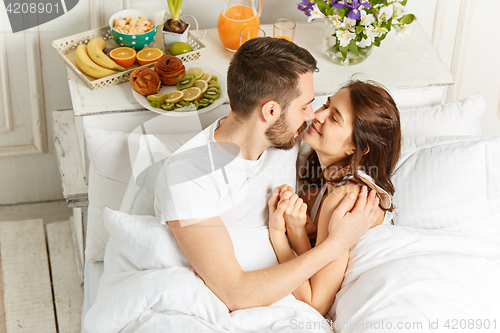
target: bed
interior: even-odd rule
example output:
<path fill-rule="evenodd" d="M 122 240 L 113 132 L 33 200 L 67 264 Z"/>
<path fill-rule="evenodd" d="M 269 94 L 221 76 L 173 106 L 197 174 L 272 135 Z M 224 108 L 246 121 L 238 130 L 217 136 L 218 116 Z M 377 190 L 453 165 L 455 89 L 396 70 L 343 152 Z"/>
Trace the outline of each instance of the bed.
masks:
<path fill-rule="evenodd" d="M 394 200 L 396 211 L 394 225 L 377 227 L 369 230 L 352 250 L 343 284 L 328 314 L 324 318 L 313 309 L 289 296 L 271 306 L 230 312 L 193 271 L 168 230 L 154 217 L 153 194 L 150 184 L 154 173 L 151 168 L 195 134 L 189 133 L 172 135 L 137 131 L 130 133 L 86 128 L 85 137 L 89 159 L 89 200 L 84 281 L 85 298 L 82 316 L 83 332 L 153 332 L 369 332 L 402 331 L 406 332 L 471 331 L 500 331 L 500 228 L 500 138 L 480 137 L 480 119 L 487 106 L 481 95 L 474 95 L 463 100 L 444 105 L 400 110 L 404 140 L 401 157 L 393 179 L 396 189 Z M 245 239 L 241 246 L 234 249 L 245 270 L 259 269 L 273 264 L 273 260 L 267 260 L 269 242 L 266 230 L 257 230 L 251 234 L 231 233 L 232 240 Z M 305 153 L 305 148 L 299 157 L 299 164 Z"/>

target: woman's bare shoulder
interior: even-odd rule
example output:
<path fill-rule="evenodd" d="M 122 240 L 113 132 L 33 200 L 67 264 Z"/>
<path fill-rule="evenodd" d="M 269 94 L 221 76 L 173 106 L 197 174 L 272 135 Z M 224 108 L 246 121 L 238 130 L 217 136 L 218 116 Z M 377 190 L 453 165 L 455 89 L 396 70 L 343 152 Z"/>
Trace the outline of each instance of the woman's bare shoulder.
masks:
<path fill-rule="evenodd" d="M 322 209 L 334 210 L 346 195 L 351 192 L 358 194 L 362 188 L 358 185 L 352 184 L 348 184 L 337 187 L 330 191 L 324 200 Z"/>

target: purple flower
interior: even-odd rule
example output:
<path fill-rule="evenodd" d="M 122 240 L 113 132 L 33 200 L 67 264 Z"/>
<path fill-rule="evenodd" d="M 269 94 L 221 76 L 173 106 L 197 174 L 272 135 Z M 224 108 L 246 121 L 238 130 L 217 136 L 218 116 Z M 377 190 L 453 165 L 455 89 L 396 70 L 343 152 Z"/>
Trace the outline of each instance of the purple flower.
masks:
<path fill-rule="evenodd" d="M 298 10 L 302 11 L 305 15 L 309 17 L 311 15 L 311 11 L 313 11 L 313 7 L 315 3 L 314 1 L 308 0 L 302 0 L 297 6 Z"/>
<path fill-rule="evenodd" d="M 330 1 L 332 2 L 332 7 L 334 7 L 340 9 L 346 6 L 347 5 L 345 0 L 334 0 Z"/>
<path fill-rule="evenodd" d="M 348 14 L 349 19 L 358 20 L 361 18 L 361 13 L 359 8 L 360 6 L 364 6 L 366 8 L 371 8 L 371 4 L 368 3 L 368 1 L 361 0 L 361 1 L 356 0 L 352 0 L 352 2 L 350 3 L 346 3 L 347 8 L 351 9 L 350 10 Z"/>

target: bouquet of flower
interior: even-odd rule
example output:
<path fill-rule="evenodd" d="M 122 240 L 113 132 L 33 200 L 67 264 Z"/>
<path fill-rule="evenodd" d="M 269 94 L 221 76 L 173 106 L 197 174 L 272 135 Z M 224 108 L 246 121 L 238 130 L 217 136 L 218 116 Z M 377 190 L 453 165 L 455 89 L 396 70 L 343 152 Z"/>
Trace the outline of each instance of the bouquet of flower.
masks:
<path fill-rule="evenodd" d="M 335 31 L 330 38 L 330 44 L 339 49 L 342 54 L 344 61 L 347 57 L 349 51 L 359 57 L 359 49 L 369 47 L 373 45 L 378 46 L 393 27 L 397 31 L 396 40 L 404 40 L 404 35 L 408 34 L 410 30 L 407 26 L 414 21 L 414 15 L 405 12 L 406 0 L 303 0 L 298 5 L 298 9 L 304 12 L 309 17 L 309 21 L 319 18 L 325 18 L 331 22 Z"/>

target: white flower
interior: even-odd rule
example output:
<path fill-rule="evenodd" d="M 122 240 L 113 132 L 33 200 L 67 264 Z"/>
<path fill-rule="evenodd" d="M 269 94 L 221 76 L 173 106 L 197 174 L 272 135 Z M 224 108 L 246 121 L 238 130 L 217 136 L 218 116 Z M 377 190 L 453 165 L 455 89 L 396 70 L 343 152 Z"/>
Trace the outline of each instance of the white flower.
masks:
<path fill-rule="evenodd" d="M 364 46 L 370 46 L 375 40 L 375 38 L 380 36 L 382 34 L 379 32 L 379 28 L 376 28 L 372 26 L 365 28 L 363 31 L 367 38 L 364 40 L 366 45 Z"/>
<path fill-rule="evenodd" d="M 361 19 L 360 23 L 361 25 L 366 27 L 370 25 L 375 22 L 375 18 L 374 18 L 373 14 L 367 14 L 365 10 L 361 10 Z"/>
<path fill-rule="evenodd" d="M 382 35 L 386 34 L 390 31 L 386 28 L 382 27 L 378 27 L 377 29 L 381 36 Z"/>
<path fill-rule="evenodd" d="M 397 2 L 393 4 L 393 11 L 394 9 L 393 17 L 396 18 L 400 18 L 405 15 L 405 8 L 401 3 Z"/>
<path fill-rule="evenodd" d="M 367 39 L 363 39 L 359 42 L 357 42 L 358 49 L 359 48 L 363 48 L 367 47 L 371 45 L 371 41 L 370 43 Z"/>
<path fill-rule="evenodd" d="M 345 28 L 349 29 L 350 30 L 354 30 L 356 25 L 356 22 L 358 21 L 348 18 L 349 17 L 345 17 L 344 20 Z"/>
<path fill-rule="evenodd" d="M 396 31 L 396 35 L 395 37 L 397 41 L 402 41 L 405 39 L 405 35 L 407 35 L 411 33 L 411 32 L 410 28 L 406 27 L 400 28 L 402 27 L 396 26 L 394 26 L 394 27 Z"/>
<path fill-rule="evenodd" d="M 333 15 L 328 17 L 332 23 L 332 25 L 334 29 L 338 29 L 341 26 L 342 22 L 338 15 Z"/>
<path fill-rule="evenodd" d="M 325 16 L 319 9 L 317 5 L 318 4 L 314 4 L 313 9 L 310 14 L 309 19 L 308 17 L 308 22 L 310 22 L 317 18 L 325 18 Z"/>
<path fill-rule="evenodd" d="M 343 31 L 344 30 L 337 30 L 336 32 L 336 36 L 340 43 L 340 46 L 343 47 L 347 47 L 352 39 L 356 37 L 356 34 L 351 32 L 347 30 Z"/>
<path fill-rule="evenodd" d="M 389 5 L 389 6 L 381 8 L 379 13 L 378 14 L 378 20 L 381 21 L 387 21 L 391 18 L 392 18 L 394 12 L 394 8 L 393 5 Z"/>

